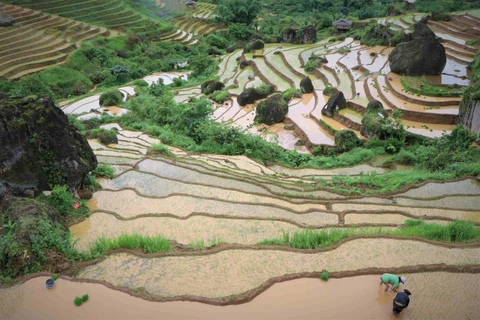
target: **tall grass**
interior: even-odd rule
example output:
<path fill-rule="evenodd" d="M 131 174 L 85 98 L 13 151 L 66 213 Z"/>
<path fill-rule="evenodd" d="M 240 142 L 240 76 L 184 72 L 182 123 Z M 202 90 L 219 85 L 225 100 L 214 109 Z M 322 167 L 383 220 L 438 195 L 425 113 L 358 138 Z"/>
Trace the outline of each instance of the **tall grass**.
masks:
<path fill-rule="evenodd" d="M 379 228 L 339 229 L 314 230 L 310 229 L 306 229 L 292 233 L 284 233 L 281 238 L 267 239 L 263 240 L 259 244 L 281 245 L 301 249 L 314 249 L 334 244 L 342 239 L 358 235 L 378 235 L 382 234 L 396 236 L 415 236 L 431 240 L 446 242 L 468 242 L 480 238 L 480 229 L 471 222 L 458 220 L 446 225 L 442 225 L 434 223 L 426 223 L 425 221 L 417 219 L 407 219 L 405 223 L 401 228 L 392 230 Z"/>
<path fill-rule="evenodd" d="M 171 242 L 159 235 L 155 236 L 145 236 L 138 234 L 121 234 L 118 238 L 109 239 L 104 237 L 99 238 L 90 247 L 91 255 L 96 256 L 108 253 L 111 250 L 120 248 L 133 249 L 139 249 L 146 253 L 167 252 L 172 251 Z"/>

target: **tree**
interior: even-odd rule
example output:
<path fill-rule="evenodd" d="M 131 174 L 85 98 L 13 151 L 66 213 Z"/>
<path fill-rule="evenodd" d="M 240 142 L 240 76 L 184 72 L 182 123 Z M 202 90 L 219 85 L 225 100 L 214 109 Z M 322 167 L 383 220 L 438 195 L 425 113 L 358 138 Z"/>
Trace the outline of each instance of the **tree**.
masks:
<path fill-rule="evenodd" d="M 216 14 L 218 20 L 225 23 L 240 23 L 248 25 L 252 23 L 255 18 L 260 11 L 261 8 L 258 0 L 221 0 L 219 4 L 216 8 L 214 13 Z"/>

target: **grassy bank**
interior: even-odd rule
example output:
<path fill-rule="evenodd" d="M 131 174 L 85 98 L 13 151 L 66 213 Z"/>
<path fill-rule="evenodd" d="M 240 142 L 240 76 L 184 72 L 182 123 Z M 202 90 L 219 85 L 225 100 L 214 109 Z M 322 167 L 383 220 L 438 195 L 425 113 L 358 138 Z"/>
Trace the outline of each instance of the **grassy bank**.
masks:
<path fill-rule="evenodd" d="M 314 249 L 335 244 L 342 239 L 348 238 L 353 236 L 370 235 L 414 236 L 430 240 L 445 242 L 470 242 L 480 237 L 480 228 L 476 227 L 473 223 L 466 221 L 454 221 L 447 225 L 442 225 L 434 223 L 428 223 L 422 220 L 414 219 L 408 219 L 401 228 L 390 230 L 379 228 L 364 228 L 315 230 L 307 229 L 292 233 L 284 233 L 282 238 L 266 239 L 258 244 L 287 246 L 300 249 Z"/>

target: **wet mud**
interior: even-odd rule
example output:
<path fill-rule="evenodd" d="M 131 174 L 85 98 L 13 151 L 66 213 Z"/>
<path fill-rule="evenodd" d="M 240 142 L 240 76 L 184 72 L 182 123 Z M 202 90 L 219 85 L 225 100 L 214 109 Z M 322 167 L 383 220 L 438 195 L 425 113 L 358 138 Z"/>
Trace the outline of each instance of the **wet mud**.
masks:
<path fill-rule="evenodd" d="M 253 319 L 263 320 L 268 319 L 356 319 L 360 320 L 381 319 L 401 319 L 405 320 L 418 319 L 476 319 L 480 313 L 480 307 L 477 298 L 480 293 L 480 275 L 439 272 L 407 274 L 407 288 L 413 293 L 409 307 L 402 312 L 399 317 L 393 317 L 391 309 L 394 292 L 384 292 L 379 284 L 378 275 L 371 275 L 337 279 L 331 279 L 327 282 L 308 278 L 293 280 L 275 284 L 249 303 L 224 307 L 192 302 L 153 302 L 134 297 L 126 293 L 110 289 L 100 284 L 74 282 L 63 279 L 58 280 L 54 290 L 47 290 L 44 286 L 47 277 L 34 278 L 19 286 L 0 291 L 0 318 L 7 320 L 115 319 L 119 320 L 142 319 L 167 319 L 171 320 L 206 319 L 230 319 L 234 320 Z M 89 301 L 80 307 L 73 305 L 73 297 L 89 293 Z M 458 283 L 464 284 L 461 288 Z"/>

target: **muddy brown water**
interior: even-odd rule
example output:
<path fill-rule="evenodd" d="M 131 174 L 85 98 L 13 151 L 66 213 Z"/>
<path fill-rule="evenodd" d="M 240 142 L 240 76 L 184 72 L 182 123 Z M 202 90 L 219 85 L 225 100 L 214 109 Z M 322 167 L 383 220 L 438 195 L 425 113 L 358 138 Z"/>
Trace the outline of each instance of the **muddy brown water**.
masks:
<path fill-rule="evenodd" d="M 394 293 L 381 291 L 377 275 L 363 276 L 339 279 L 331 279 L 327 282 L 316 279 L 300 279 L 276 284 L 249 303 L 239 305 L 222 307 L 192 302 L 173 302 L 163 303 L 146 301 L 106 287 L 100 284 L 77 283 L 62 279 L 58 280 L 54 289 L 49 291 L 43 286 L 47 277 L 41 277 L 30 280 L 20 286 L 0 291 L 0 318 L 5 320 L 82 319 L 113 319 L 117 320 L 144 319 L 271 319 L 405 319 L 478 319 L 480 315 L 480 306 L 477 298 L 480 293 L 480 275 L 435 272 L 429 273 L 407 275 L 407 287 L 413 293 L 409 307 L 396 318 L 390 313 Z M 74 297 L 89 293 L 89 301 L 78 308 L 73 303 Z"/>

